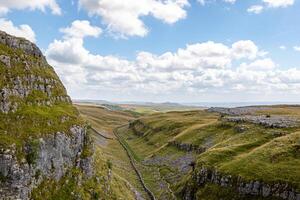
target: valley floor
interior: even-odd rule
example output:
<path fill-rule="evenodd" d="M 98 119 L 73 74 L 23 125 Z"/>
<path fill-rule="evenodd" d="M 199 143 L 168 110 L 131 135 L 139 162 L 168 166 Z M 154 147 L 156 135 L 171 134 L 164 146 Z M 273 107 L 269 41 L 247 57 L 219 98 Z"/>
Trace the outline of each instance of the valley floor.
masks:
<path fill-rule="evenodd" d="M 96 149 L 97 149 L 96 154 L 100 154 L 101 159 L 105 162 L 111 162 L 112 166 L 112 175 L 124 188 L 119 191 L 121 192 L 117 194 L 119 199 L 129 200 L 132 199 L 140 200 L 149 199 L 148 195 L 145 191 L 138 177 L 131 164 L 128 156 L 126 152 L 113 133 L 113 129 L 119 126 L 123 123 L 124 124 L 128 123 L 130 119 L 133 119 L 133 116 L 126 114 L 120 112 L 118 113 L 93 106 L 89 105 L 77 105 L 77 107 L 81 113 L 82 116 L 90 123 L 94 130 L 90 130 Z M 122 190 L 129 190 L 131 195 L 122 192 Z"/>

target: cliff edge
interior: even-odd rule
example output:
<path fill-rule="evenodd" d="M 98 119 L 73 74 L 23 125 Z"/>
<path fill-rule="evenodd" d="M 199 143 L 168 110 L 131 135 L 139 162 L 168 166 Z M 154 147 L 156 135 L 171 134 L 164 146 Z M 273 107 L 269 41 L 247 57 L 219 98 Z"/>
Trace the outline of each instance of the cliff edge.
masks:
<path fill-rule="evenodd" d="M 66 90 L 53 69 L 47 62 L 42 53 L 36 45 L 22 38 L 15 37 L 0 31 L 0 199 L 30 199 L 31 191 L 44 181 L 49 179 L 58 180 L 62 178 L 70 169 L 75 168 L 83 170 L 86 175 L 92 176 L 92 159 L 91 155 L 83 156 L 85 149 L 89 143 L 86 130 L 77 110 L 72 105 L 71 99 L 67 94 Z"/>

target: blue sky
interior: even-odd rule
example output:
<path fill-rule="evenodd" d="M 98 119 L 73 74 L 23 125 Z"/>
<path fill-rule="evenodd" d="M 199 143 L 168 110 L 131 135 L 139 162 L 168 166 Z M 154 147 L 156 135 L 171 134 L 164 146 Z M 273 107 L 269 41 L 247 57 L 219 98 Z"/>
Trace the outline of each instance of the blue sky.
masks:
<path fill-rule="evenodd" d="M 82 99 L 90 99 L 191 102 L 202 101 L 296 101 L 300 90 L 300 28 L 298 20 L 300 16 L 300 4 L 298 0 L 238 0 L 230 2 L 223 0 L 209 0 L 205 1 L 187 0 L 171 0 L 167 1 L 149 0 L 134 1 L 130 0 L 76 0 L 72 1 L 52 0 L 43 1 L 31 0 L 27 2 L 14 0 L 0 3 L 0 29 L 33 40 L 44 51 L 50 64 L 54 66 L 73 98 Z M 68 27 L 70 31 L 84 33 L 74 36 L 61 30 Z M 21 27 L 25 24 L 29 27 L 30 31 Z M 254 5 L 256 10 L 251 9 Z M 75 62 L 78 58 L 82 59 Z"/>

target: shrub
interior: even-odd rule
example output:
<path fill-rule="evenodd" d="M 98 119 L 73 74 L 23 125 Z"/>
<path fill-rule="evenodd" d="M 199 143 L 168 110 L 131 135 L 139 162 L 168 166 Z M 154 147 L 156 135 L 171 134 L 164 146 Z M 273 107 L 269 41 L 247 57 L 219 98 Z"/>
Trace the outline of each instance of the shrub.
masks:
<path fill-rule="evenodd" d="M 113 165 L 113 163 L 111 162 L 112 161 L 108 159 L 107 161 L 107 165 L 109 169 L 112 169 Z"/>
<path fill-rule="evenodd" d="M 36 161 L 38 157 L 39 143 L 39 141 L 37 140 L 32 140 L 32 142 L 31 140 L 27 146 L 27 150 L 26 159 L 29 165 L 33 165 L 36 164 Z"/>

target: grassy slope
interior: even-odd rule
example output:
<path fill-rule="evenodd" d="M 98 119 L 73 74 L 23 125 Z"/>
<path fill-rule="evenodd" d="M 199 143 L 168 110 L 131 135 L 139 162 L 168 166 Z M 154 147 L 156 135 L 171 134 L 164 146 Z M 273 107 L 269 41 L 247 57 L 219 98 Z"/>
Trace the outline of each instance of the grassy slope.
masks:
<path fill-rule="evenodd" d="M 207 113 L 203 111 L 186 111 L 184 112 L 177 112 L 159 113 L 140 118 L 139 121 L 147 125 L 147 128 L 137 125 L 138 131 L 145 134 L 142 137 L 135 134 L 132 130 L 127 127 L 123 127 L 117 130 L 119 134 L 127 144 L 135 158 L 139 162 L 138 166 L 147 185 L 154 193 L 157 199 L 174 199 L 174 183 L 178 181 L 178 178 L 182 177 L 184 173 L 176 167 L 164 165 L 146 165 L 141 162 L 155 156 L 166 158 L 174 161 L 175 160 L 185 156 L 186 153 L 175 148 L 167 145 L 169 141 L 175 140 L 179 136 L 184 136 L 195 128 L 204 126 L 213 123 L 217 120 L 218 116 L 212 113 Z"/>
<path fill-rule="evenodd" d="M 112 168 L 113 176 L 118 184 L 125 189 L 129 190 L 124 182 L 129 182 L 132 186 L 144 196 L 146 196 L 140 183 L 137 176 L 133 170 L 127 155 L 122 147 L 117 140 L 108 140 L 106 144 L 102 145 L 97 145 L 97 148 L 102 152 L 101 156 L 103 160 L 110 161 L 113 167 Z M 129 113 L 120 111 L 112 111 L 95 106 L 91 105 L 75 105 L 79 110 L 81 114 L 87 121 L 91 123 L 93 127 L 100 131 L 105 130 L 109 136 L 114 137 L 113 133 L 113 129 L 121 125 L 128 123 L 129 120 L 133 120 L 134 116 Z M 127 193 L 120 192 L 115 193 L 119 198 L 126 199 L 133 199 L 133 197 L 128 195 L 124 196 Z M 94 134 L 94 138 L 99 136 L 95 135 Z"/>
<path fill-rule="evenodd" d="M 196 110 L 201 108 L 196 107 L 192 107 L 180 105 L 171 105 L 161 104 L 145 105 L 127 104 L 121 104 L 117 106 L 119 106 L 124 109 L 129 110 L 143 114 L 152 114 L 161 112 L 180 111 Z"/>
<path fill-rule="evenodd" d="M 105 109 L 105 108 L 93 105 L 85 105 L 75 104 L 75 108 L 76 106 L 80 111 L 81 116 L 88 120 L 95 129 L 105 131 L 112 136 L 113 136 L 113 129 L 119 126 L 126 124 L 131 120 L 135 119 L 135 116 L 129 112 L 121 111 L 112 111 Z"/>
<path fill-rule="evenodd" d="M 300 118 L 300 106 L 296 106 L 282 105 L 279 105 L 275 106 L 264 106 L 264 109 L 255 112 L 256 114 L 260 114 L 281 115 L 291 116 L 293 117 Z"/>
<path fill-rule="evenodd" d="M 204 111 L 186 111 L 182 112 L 173 112 L 153 114 L 149 116 L 138 119 L 144 124 L 148 127 L 137 127 L 138 131 L 144 133 L 143 137 L 140 137 L 132 133 L 132 130 L 124 131 L 127 141 L 134 149 L 137 154 L 142 158 L 150 156 L 154 153 L 159 149 L 165 147 L 168 142 L 173 140 L 180 135 L 184 135 L 189 134 L 189 131 L 194 131 L 190 127 L 200 126 L 204 126 L 213 122 L 217 120 L 218 116 L 212 113 L 208 113 Z"/>
<path fill-rule="evenodd" d="M 295 132 L 269 141 L 262 144 L 255 148 L 237 155 L 231 160 L 223 163 L 218 166 L 220 170 L 230 174 L 237 173 L 246 179 L 251 180 L 255 179 L 262 180 L 269 182 L 288 182 L 295 186 L 296 188 L 300 189 L 300 132 Z"/>
<path fill-rule="evenodd" d="M 299 133 L 297 128 L 289 129 L 273 129 L 246 123 L 240 124 L 221 122 L 213 122 L 217 117 L 202 111 L 203 112 L 174 112 L 150 115 L 141 119 L 145 126 L 136 126 L 145 135 L 141 136 L 136 135 L 129 129 L 120 131 L 135 154 L 140 161 L 154 153 L 156 155 L 176 155 L 181 151 L 176 150 L 172 151 L 171 147 L 164 145 L 171 140 L 175 140 L 179 142 L 199 145 L 208 148 L 208 151 L 198 156 L 197 166 L 206 166 L 217 169 L 222 172 L 234 175 L 239 175 L 248 180 L 260 180 L 271 183 L 280 181 L 287 182 L 300 190 L 300 142 Z M 298 116 L 300 110 L 293 107 L 282 106 L 260 111 L 258 113 L 267 114 L 276 114 Z M 241 126 L 245 128 L 245 132 L 241 133 L 237 130 Z M 201 123 L 208 123 L 210 122 L 214 123 L 202 127 Z M 171 154 L 165 152 L 172 152 Z"/>

